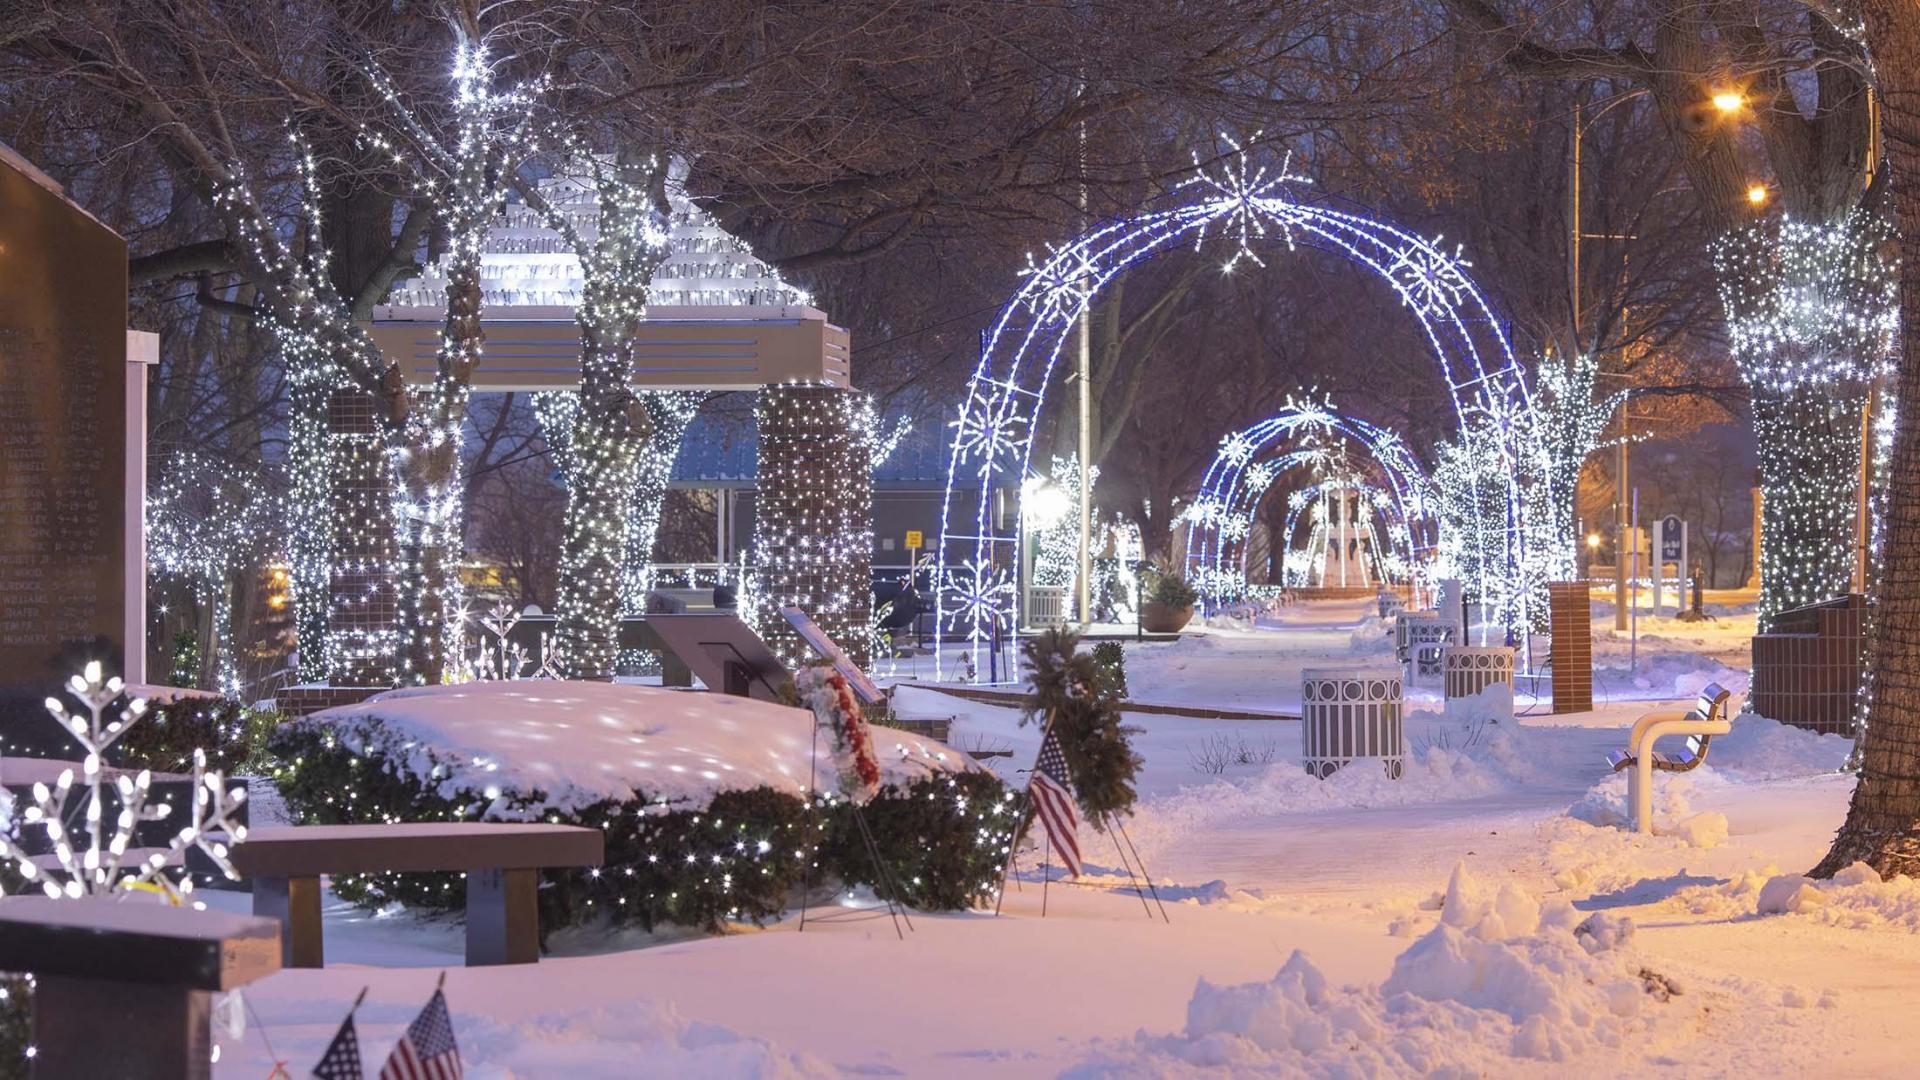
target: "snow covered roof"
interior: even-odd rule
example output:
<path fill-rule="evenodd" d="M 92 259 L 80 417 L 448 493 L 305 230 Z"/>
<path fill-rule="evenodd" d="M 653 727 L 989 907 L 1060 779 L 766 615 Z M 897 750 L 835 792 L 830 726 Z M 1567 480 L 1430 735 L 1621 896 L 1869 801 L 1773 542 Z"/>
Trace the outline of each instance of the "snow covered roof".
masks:
<path fill-rule="evenodd" d="M 669 255 L 655 271 L 649 285 L 649 315 L 658 318 L 674 316 L 658 308 L 804 308 L 811 302 L 806 293 L 784 281 L 776 270 L 755 255 L 748 244 L 723 230 L 713 217 L 693 203 L 684 188 L 685 166 L 676 165 L 667 187 L 671 211 L 667 240 Z M 491 318 L 516 318 L 508 309 L 572 309 L 580 298 L 583 280 L 577 255 L 539 213 L 518 200 L 503 206 L 497 223 L 490 231 L 482 252 L 482 290 Z M 592 189 L 580 179 L 556 175 L 538 181 L 536 187 L 550 205 L 565 214 L 584 240 L 596 237 L 599 209 Z M 444 262 L 436 262 L 417 278 L 396 289 L 388 300 L 391 307 L 445 309 L 446 281 Z M 710 310 L 701 317 L 717 317 Z"/>
<path fill-rule="evenodd" d="M 442 795 L 463 789 L 488 793 L 544 791 L 548 798 L 537 809 L 576 809 L 604 799 L 630 799 L 638 792 L 651 800 L 688 801 L 700 806 L 720 791 L 768 786 L 797 794 L 806 789 L 813 720 L 809 711 L 728 695 L 596 682 L 521 680 L 405 688 L 384 692 L 359 704 L 324 710 L 297 722 L 333 728 L 351 749 L 364 751 L 357 722 L 378 719 L 389 737 L 380 749 L 403 756 L 416 775 L 430 775 L 429 750 L 443 766 L 439 787 Z M 939 743 L 895 729 L 873 729 L 886 783 L 902 784 L 929 774 L 976 769 L 971 759 Z M 818 787 L 831 787 L 830 746 L 817 746 Z"/>

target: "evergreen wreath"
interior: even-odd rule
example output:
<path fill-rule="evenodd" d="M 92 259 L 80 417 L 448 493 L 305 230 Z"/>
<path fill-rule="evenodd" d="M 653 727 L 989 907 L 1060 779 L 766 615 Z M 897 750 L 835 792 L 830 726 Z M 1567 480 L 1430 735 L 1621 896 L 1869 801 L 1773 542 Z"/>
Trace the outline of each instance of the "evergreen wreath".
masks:
<path fill-rule="evenodd" d="M 1056 627 L 1028 640 L 1023 649 L 1032 679 L 1032 689 L 1026 700 L 1022 723 L 1050 723 L 1066 760 L 1076 798 L 1086 820 L 1102 832 L 1107 814 L 1129 815 L 1136 800 L 1135 778 L 1143 760 L 1131 750 L 1129 736 L 1138 729 L 1124 726 L 1119 708 L 1120 696 L 1091 653 L 1078 651 L 1079 635 Z"/>

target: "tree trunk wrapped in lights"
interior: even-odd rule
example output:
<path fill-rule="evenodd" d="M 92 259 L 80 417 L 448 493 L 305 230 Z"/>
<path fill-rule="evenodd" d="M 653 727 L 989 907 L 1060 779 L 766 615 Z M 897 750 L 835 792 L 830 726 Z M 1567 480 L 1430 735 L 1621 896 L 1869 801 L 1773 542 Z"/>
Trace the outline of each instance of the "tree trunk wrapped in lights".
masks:
<path fill-rule="evenodd" d="M 465 480 L 461 436 L 468 409 L 472 373 L 483 351 L 479 248 L 467 238 L 456 238 L 456 254 L 449 260 L 446 314 L 433 387 L 414 395 L 414 411 L 409 415 L 407 452 L 396 470 L 403 489 L 400 559 L 405 572 L 399 616 L 408 665 L 407 682 L 439 683 L 445 675 L 450 658 L 460 655 L 462 590 L 456 567 L 463 550 Z"/>
<path fill-rule="evenodd" d="M 331 506 L 331 466 L 326 435 L 327 407 L 333 383 L 328 365 L 303 354 L 308 347 L 298 334 L 276 334 L 289 386 L 288 421 L 288 466 L 289 488 L 285 525 L 290 590 L 293 605 L 299 682 L 322 682 L 326 672 L 324 643 L 326 632 L 332 540 L 327 524 Z"/>
<path fill-rule="evenodd" d="M 653 434 L 652 418 L 631 387 L 634 340 L 644 315 L 651 275 L 666 255 L 664 171 L 657 160 L 626 151 L 613 160 L 576 152 L 575 164 L 588 175 L 581 178 L 597 209 L 597 232 L 588 241 L 566 213 L 529 184 L 521 194 L 578 255 L 583 279 L 582 297 L 574 312 L 581 331 L 581 388 L 572 407 L 548 399 L 541 407 L 551 442 L 559 430 L 557 454 L 569 498 L 563 520 L 555 647 L 563 672 L 570 678 L 609 680 L 614 676 L 621 602 L 622 566 L 629 540 L 628 509 L 638 474 L 642 442 Z"/>
<path fill-rule="evenodd" d="M 329 614 L 336 604 L 331 592 L 337 538 L 333 520 L 335 464 L 328 417 L 336 392 L 349 387 L 383 386 L 387 365 L 363 327 L 348 316 L 348 304 L 329 279 L 327 251 L 321 242 L 318 191 L 312 156 L 295 140 L 307 204 L 298 250 L 282 234 L 237 168 L 214 192 L 213 203 L 230 232 L 244 271 L 256 283 L 255 314 L 276 344 L 290 388 L 288 465 L 293 483 L 286 528 L 301 680 L 324 680 L 335 665 L 329 653 Z M 379 441 L 390 428 L 391 409 L 375 410 L 382 422 L 368 438 Z M 391 528 L 390 520 L 366 523 L 366 528 Z"/>
<path fill-rule="evenodd" d="M 1752 225 L 1729 234 L 1716 245 L 1714 258 L 1736 359 L 1751 394 L 1762 486 L 1760 625 L 1763 631 L 1782 610 L 1828 599 L 1852 590 L 1856 558 L 1862 414 L 1873 380 L 1883 375 L 1897 316 L 1894 275 L 1883 251 L 1891 237 L 1883 220 L 1857 209 L 1829 227 L 1789 219 Z"/>
<path fill-rule="evenodd" d="M 762 389 L 757 416 L 759 449 L 755 511 L 754 552 L 760 575 L 758 626 L 770 645 L 788 666 L 797 667 L 808 659 L 808 649 L 778 612 L 781 607 L 794 606 L 808 614 L 860 667 L 868 663 L 871 607 L 873 413 L 861 392 L 829 385 L 783 384 Z"/>
<path fill-rule="evenodd" d="M 655 391 L 638 394 L 638 400 L 649 419 L 644 444 L 638 447 L 634 479 L 627 503 L 627 534 L 620 575 L 623 609 L 627 614 L 642 614 L 652 582 L 652 561 L 667 489 L 684 435 L 708 394 L 700 391 Z"/>
<path fill-rule="evenodd" d="M 464 633 L 463 591 L 456 567 L 464 549 L 464 463 L 461 451 L 473 376 L 484 349 L 482 255 L 520 161 L 533 145 L 535 105 L 544 82 L 498 87 L 477 27 L 463 23 L 455 26 L 451 135 L 445 138 L 427 129 L 380 70 L 370 67 L 366 75 L 387 104 L 397 134 L 363 131 L 365 140 L 411 173 L 417 191 L 428 201 L 449 247 L 438 268 L 445 279 L 445 313 L 433 384 L 421 390 L 392 389 L 405 449 L 394 462 L 400 490 L 400 562 L 404 578 L 399 611 L 406 683 L 439 683 L 460 651 Z"/>

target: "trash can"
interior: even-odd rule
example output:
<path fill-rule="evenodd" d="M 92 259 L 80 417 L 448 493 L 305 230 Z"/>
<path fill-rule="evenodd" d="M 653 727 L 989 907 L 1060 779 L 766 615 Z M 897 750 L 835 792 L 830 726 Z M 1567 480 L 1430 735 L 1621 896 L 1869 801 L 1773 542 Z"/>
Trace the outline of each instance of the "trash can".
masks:
<path fill-rule="evenodd" d="M 1322 779 L 1359 758 L 1380 759 L 1389 778 L 1400 779 L 1404 767 L 1405 749 L 1403 719 L 1404 682 L 1400 670 L 1392 668 L 1347 668 L 1339 669 L 1306 669 L 1302 677 L 1302 762 L 1307 773 Z"/>

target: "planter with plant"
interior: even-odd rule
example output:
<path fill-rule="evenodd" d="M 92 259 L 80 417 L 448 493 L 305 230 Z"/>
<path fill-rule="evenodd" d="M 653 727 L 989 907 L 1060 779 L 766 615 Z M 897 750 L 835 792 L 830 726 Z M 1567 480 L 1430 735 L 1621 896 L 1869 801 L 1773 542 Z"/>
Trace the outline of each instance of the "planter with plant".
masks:
<path fill-rule="evenodd" d="M 1170 571 L 1153 574 L 1140 611 L 1140 622 L 1143 629 L 1153 633 L 1176 633 L 1186 626 L 1193 616 L 1197 593 L 1181 576 Z"/>

